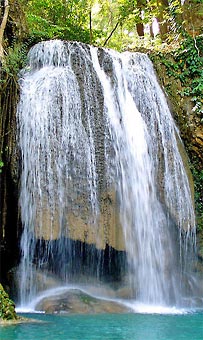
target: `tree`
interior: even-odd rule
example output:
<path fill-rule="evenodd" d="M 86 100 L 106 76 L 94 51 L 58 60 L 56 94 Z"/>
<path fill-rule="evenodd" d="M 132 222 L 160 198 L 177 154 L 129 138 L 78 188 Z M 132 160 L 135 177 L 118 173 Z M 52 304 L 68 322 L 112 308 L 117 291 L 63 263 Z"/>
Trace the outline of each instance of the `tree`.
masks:
<path fill-rule="evenodd" d="M 196 27 L 194 23 L 195 16 L 198 12 L 193 9 L 202 6 L 201 0 L 185 0 L 183 4 L 181 0 L 133 0 L 129 1 L 125 0 L 26 0 L 19 0 L 24 6 L 29 27 L 30 36 L 33 43 L 46 39 L 56 39 L 75 40 L 102 46 L 106 46 L 120 50 L 130 48 L 141 36 L 142 38 L 149 37 L 154 38 L 154 32 L 152 28 L 152 24 L 155 20 L 159 28 L 159 36 L 161 40 L 167 42 L 172 40 L 184 29 L 188 31 L 190 26 Z M 191 21 L 188 15 L 195 12 Z M 193 8 L 194 3 L 196 4 Z"/>
<path fill-rule="evenodd" d="M 3 62 L 4 56 L 4 52 L 3 43 L 4 33 L 6 26 L 8 18 L 9 10 L 9 1 L 7 0 L 5 0 L 3 6 L 1 0 L 1 13 L 2 19 L 0 27 L 0 58 L 1 62 Z"/>
<path fill-rule="evenodd" d="M 90 42 L 90 32 L 89 25 L 91 5 L 92 1 L 82 0 L 81 1 L 75 0 L 33 0 L 27 2 L 26 9 L 26 15 L 28 23 L 30 30 L 30 35 L 35 42 L 44 39 L 52 39 L 56 38 L 70 40 L 76 40 L 86 42 Z"/>

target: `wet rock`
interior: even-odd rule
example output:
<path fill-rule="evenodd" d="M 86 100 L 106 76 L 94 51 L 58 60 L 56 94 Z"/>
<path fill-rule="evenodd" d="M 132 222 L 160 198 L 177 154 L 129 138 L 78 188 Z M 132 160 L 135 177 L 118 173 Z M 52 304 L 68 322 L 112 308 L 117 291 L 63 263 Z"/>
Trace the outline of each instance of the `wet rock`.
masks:
<path fill-rule="evenodd" d="M 47 313 L 73 313 L 88 314 L 111 313 L 123 313 L 130 312 L 130 309 L 123 305 L 114 301 L 100 299 L 91 296 L 78 289 L 72 289 L 63 294 L 56 295 L 45 298 L 37 304 L 36 310 L 43 311 Z"/>

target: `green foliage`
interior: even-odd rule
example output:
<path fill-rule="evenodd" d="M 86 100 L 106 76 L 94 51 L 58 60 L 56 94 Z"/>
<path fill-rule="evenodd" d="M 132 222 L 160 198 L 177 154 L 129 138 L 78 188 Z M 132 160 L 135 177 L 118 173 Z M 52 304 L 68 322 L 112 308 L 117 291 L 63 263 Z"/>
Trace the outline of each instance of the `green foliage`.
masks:
<path fill-rule="evenodd" d="M 16 320 L 17 318 L 17 316 L 15 310 L 15 306 L 14 302 L 10 299 L 8 295 L 3 288 L 1 284 L 0 285 L 0 319 L 7 320 Z"/>
<path fill-rule="evenodd" d="M 23 68 L 25 64 L 27 57 L 27 51 L 28 49 L 26 44 L 14 43 L 15 44 L 7 49 L 7 53 L 4 61 L 2 67 L 3 74 L 7 76 L 1 78 L 1 83 L 3 83 L 7 82 L 8 77 L 11 77 L 17 79 L 17 77 L 19 70 Z"/>
<path fill-rule="evenodd" d="M 3 161 L 1 159 L 0 162 L 0 173 L 2 173 L 2 169 L 4 165 Z"/>
<path fill-rule="evenodd" d="M 30 39 L 35 43 L 39 41 L 49 39 L 53 39 L 76 40 L 88 43 L 90 38 L 90 35 L 88 27 L 89 19 L 89 1 L 80 0 L 82 1 L 74 0 L 69 1 L 61 0 L 33 0 L 27 2 L 25 9 L 30 35 Z"/>
<path fill-rule="evenodd" d="M 152 24 L 155 18 L 158 20 L 160 29 L 160 36 L 169 42 L 178 36 L 183 27 L 183 22 L 182 15 L 184 11 L 184 5 L 181 5 L 181 0 L 133 0 L 129 1 L 125 0 L 33 0 L 18 0 L 24 8 L 28 24 L 30 38 L 33 44 L 43 40 L 52 39 L 75 40 L 87 43 L 92 43 L 100 46 L 104 45 L 119 50 L 131 48 L 137 44 L 138 35 L 143 35 L 139 32 L 138 25 L 143 25 L 148 26 L 148 32 L 144 35 L 150 37 L 153 41 Z"/>
<path fill-rule="evenodd" d="M 197 223 L 197 229 L 199 237 L 203 244 L 203 180 L 202 159 L 199 153 L 196 154 L 194 145 L 191 145 L 193 129 L 193 126 L 189 125 L 195 121 L 196 127 L 197 125 L 200 130 L 203 122 L 203 36 L 200 35 L 195 38 L 187 36 L 180 42 L 179 47 L 172 51 L 154 53 L 150 55 L 157 68 L 160 78 L 163 76 L 163 81 L 167 93 L 168 93 L 174 108 L 178 110 L 177 102 L 184 104 L 190 103 L 189 111 L 193 108 L 190 114 L 192 116 L 191 121 L 189 120 L 188 113 L 181 109 L 176 115 L 178 122 L 191 162 L 191 170 L 194 178 L 195 200 L 195 207 Z M 159 65 L 164 65 L 165 69 L 163 73 L 163 68 Z M 203 253 L 203 245 L 201 250 Z"/>
<path fill-rule="evenodd" d="M 195 38 L 188 36 L 180 42 L 180 47 L 174 54 L 173 59 L 166 58 L 164 54 L 160 51 L 159 55 L 163 64 L 165 65 L 168 76 L 180 81 L 182 89 L 179 93 L 181 97 L 191 97 L 191 101 L 193 102 L 194 109 L 193 109 L 196 114 L 201 116 L 201 120 L 203 124 L 203 100 L 202 96 L 203 92 L 203 37 L 199 36 Z"/>
<path fill-rule="evenodd" d="M 97 299 L 89 295 L 85 294 L 80 294 L 80 298 L 81 302 L 85 303 L 83 304 L 88 304 L 88 305 L 92 303 L 92 302 L 96 302 L 97 300 Z"/>

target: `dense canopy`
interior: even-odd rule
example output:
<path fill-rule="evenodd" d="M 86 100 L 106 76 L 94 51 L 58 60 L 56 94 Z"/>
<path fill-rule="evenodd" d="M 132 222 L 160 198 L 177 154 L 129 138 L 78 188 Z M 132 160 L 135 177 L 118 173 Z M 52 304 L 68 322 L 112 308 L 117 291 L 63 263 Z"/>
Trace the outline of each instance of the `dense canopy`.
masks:
<path fill-rule="evenodd" d="M 6 12 L 10 5 L 10 12 L 14 6 L 16 13 L 21 9 L 24 13 L 27 24 L 30 39 L 34 42 L 46 39 L 52 39 L 57 38 L 71 40 L 76 40 L 101 46 L 105 46 L 114 48 L 121 50 L 128 48 L 132 48 L 137 44 L 138 38 L 147 39 L 154 39 L 155 36 L 160 41 L 169 43 L 173 40 L 178 38 L 180 34 L 189 33 L 197 35 L 202 33 L 202 27 L 201 22 L 203 11 L 203 5 L 201 0 L 133 0 L 129 1 L 123 0 L 27 0 L 1 0 L 1 17 L 5 19 Z M 2 35 L 4 28 L 1 24 L 0 38 L 2 43 Z"/>

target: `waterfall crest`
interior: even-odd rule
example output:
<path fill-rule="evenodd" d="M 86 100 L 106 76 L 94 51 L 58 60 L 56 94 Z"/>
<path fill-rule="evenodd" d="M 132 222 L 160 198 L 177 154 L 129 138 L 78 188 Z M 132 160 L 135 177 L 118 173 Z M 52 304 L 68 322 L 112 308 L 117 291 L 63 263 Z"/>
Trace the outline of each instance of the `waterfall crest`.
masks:
<path fill-rule="evenodd" d="M 129 286 L 131 297 L 145 303 L 168 305 L 182 303 L 182 288 L 180 284 L 187 260 L 185 255 L 192 244 L 195 232 L 195 221 L 190 186 L 178 146 L 179 136 L 164 95 L 159 85 L 151 63 L 146 55 L 139 53 L 120 53 L 88 46 L 80 43 L 63 42 L 58 40 L 36 44 L 29 53 L 27 69 L 22 71 L 20 81 L 21 91 L 18 113 L 19 143 L 22 160 L 21 189 L 19 201 L 23 231 L 21 242 L 22 256 L 19 272 L 21 282 L 20 303 L 27 303 L 37 292 L 38 270 L 53 273 L 63 282 L 87 281 L 92 277 L 98 281 L 105 280 L 110 272 L 106 267 L 115 269 L 115 249 L 127 254 L 125 283 Z M 117 265 L 124 266 L 125 259 Z"/>

